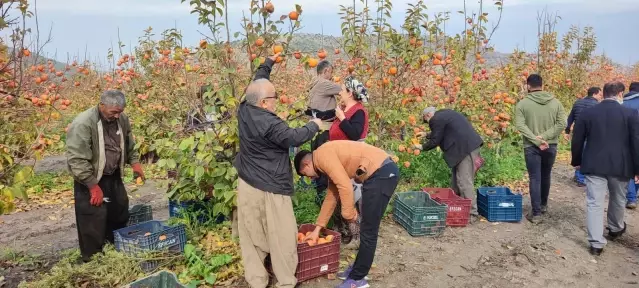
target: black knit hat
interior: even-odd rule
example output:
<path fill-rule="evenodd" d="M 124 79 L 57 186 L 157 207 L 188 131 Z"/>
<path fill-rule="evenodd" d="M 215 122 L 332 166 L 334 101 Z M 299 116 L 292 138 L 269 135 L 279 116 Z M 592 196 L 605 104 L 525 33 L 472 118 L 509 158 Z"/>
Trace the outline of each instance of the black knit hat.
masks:
<path fill-rule="evenodd" d="M 303 176 L 305 176 L 300 173 L 301 163 L 305 156 L 312 153 L 313 152 L 311 152 L 307 150 L 302 150 L 295 155 L 294 160 L 294 167 L 298 175 Z"/>

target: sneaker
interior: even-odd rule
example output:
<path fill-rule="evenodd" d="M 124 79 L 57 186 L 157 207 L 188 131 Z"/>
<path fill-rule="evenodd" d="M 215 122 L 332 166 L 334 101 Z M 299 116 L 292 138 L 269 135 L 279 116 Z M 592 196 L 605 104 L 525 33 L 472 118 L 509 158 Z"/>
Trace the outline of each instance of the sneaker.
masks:
<path fill-rule="evenodd" d="M 624 223 L 624 228 L 621 230 L 616 232 L 612 232 L 609 227 L 605 228 L 609 231 L 608 233 L 608 237 L 609 235 L 610 240 L 614 240 L 622 236 L 626 231 L 627 226 L 625 222 Z"/>
<path fill-rule="evenodd" d="M 338 272 L 336 276 L 337 276 L 338 279 L 342 280 L 346 280 L 348 277 L 353 268 L 353 265 L 349 265 L 343 272 Z"/>
<path fill-rule="evenodd" d="M 602 254 L 603 250 L 603 248 L 596 248 L 591 246 L 589 250 L 590 254 L 596 256 L 600 256 Z"/>
<path fill-rule="evenodd" d="M 360 245 L 360 241 L 359 237 L 353 237 L 349 243 L 344 246 L 344 249 L 349 250 L 358 250 Z"/>
<path fill-rule="evenodd" d="M 337 278 L 341 280 L 347 280 L 349 275 L 351 272 L 353 268 L 353 265 L 351 264 L 342 272 L 337 273 Z M 371 279 L 367 276 L 365 276 L 364 280 L 369 280 Z"/>
<path fill-rule="evenodd" d="M 626 208 L 629 209 L 636 209 L 637 207 L 637 203 L 635 202 L 629 202 L 626 204 Z"/>
<path fill-rule="evenodd" d="M 357 280 L 347 279 L 341 284 L 335 287 L 338 288 L 366 288 L 370 287 L 366 279 Z"/>
<path fill-rule="evenodd" d="M 541 208 L 541 212 L 542 214 L 546 214 L 548 210 L 548 209 L 547 205 L 542 205 Z"/>
<path fill-rule="evenodd" d="M 539 215 L 528 215 L 527 218 L 532 224 L 537 225 L 541 223 L 542 223 L 542 217 Z"/>

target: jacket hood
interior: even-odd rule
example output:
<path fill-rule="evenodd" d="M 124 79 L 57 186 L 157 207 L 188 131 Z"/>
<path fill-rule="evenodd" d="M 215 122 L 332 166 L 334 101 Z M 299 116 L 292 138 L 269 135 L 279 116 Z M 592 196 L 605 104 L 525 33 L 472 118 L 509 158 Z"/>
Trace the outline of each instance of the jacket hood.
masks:
<path fill-rule="evenodd" d="M 527 94 L 527 98 L 539 104 L 544 105 L 548 104 L 550 101 L 554 99 L 554 96 L 550 93 L 543 91 L 537 91 Z"/>
<path fill-rule="evenodd" d="M 630 100 L 632 99 L 639 98 L 639 92 L 636 92 L 632 91 L 624 95 L 624 100 Z"/>

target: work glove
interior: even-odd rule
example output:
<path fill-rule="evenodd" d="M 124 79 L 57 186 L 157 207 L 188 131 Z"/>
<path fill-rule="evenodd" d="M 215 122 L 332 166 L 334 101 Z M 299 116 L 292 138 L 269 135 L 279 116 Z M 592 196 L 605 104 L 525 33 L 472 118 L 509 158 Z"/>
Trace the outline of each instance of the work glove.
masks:
<path fill-rule="evenodd" d="M 91 197 L 90 200 L 90 204 L 94 206 L 101 206 L 104 197 L 103 192 L 99 185 L 96 184 L 88 190 L 90 190 Z"/>
<path fill-rule="evenodd" d="M 132 164 L 132 168 L 134 173 L 134 177 L 136 180 L 139 176 L 144 182 L 145 178 L 144 173 L 142 167 L 140 163 L 134 163 L 136 164 Z"/>

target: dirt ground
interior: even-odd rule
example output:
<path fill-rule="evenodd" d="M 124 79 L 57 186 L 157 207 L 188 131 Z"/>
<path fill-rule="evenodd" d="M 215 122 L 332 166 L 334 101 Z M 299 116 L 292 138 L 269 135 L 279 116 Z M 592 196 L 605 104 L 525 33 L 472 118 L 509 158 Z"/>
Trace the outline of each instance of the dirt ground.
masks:
<path fill-rule="evenodd" d="M 464 228 L 447 228 L 443 235 L 435 238 L 409 236 L 402 228 L 390 219 L 385 219 L 381 227 L 374 267 L 370 274 L 372 287 L 608 287 L 639 287 L 639 237 L 637 212 L 631 210 L 626 213 L 628 232 L 616 242 L 609 242 L 603 255 L 595 258 L 588 254 L 585 225 L 585 191 L 571 183 L 572 168 L 557 163 L 554 173 L 548 213 L 543 224 L 535 226 L 524 220 L 520 223 L 498 223 L 480 222 Z M 48 262 L 54 262 L 57 251 L 78 246 L 73 210 L 73 205 L 65 209 L 57 206 L 0 216 L 0 249 L 10 247 L 17 250 L 48 255 L 37 270 L 47 269 Z M 157 183 L 149 181 L 131 195 L 131 204 L 152 203 L 154 219 L 166 219 L 169 215 L 163 191 L 157 188 Z M 5 274 L 0 268 L 0 276 L 6 277 L 5 287 L 14 287 L 21 280 L 32 276 L 30 271 L 14 271 L 4 268 Z M 305 288 L 333 287 L 340 282 L 321 278 L 301 284 Z M 352 256 L 350 251 L 341 254 L 346 262 Z M 525 197 L 525 212 L 529 211 L 529 199 Z"/>

